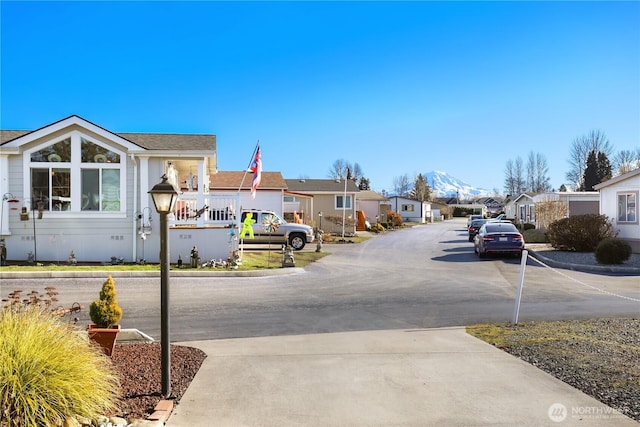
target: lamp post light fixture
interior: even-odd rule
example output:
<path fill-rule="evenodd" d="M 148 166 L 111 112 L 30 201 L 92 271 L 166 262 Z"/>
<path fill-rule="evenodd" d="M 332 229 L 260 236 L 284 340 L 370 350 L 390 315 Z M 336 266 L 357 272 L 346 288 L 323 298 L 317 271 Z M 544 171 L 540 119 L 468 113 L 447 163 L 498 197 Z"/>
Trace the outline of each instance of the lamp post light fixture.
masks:
<path fill-rule="evenodd" d="M 322 230 L 322 219 L 323 215 L 322 211 L 319 211 L 318 215 L 319 219 L 319 229 Z"/>
<path fill-rule="evenodd" d="M 36 208 L 37 212 L 38 219 L 42 219 L 43 215 L 44 206 L 44 202 L 40 199 L 27 199 L 24 201 L 29 201 L 32 213 L 33 227 L 33 240 L 34 244 L 33 259 L 31 259 L 31 254 L 29 257 L 29 262 L 33 261 L 34 264 L 37 264 L 37 251 L 36 228 Z M 28 213 L 26 213 L 26 207 L 22 207 L 22 212 L 20 216 L 21 221 L 29 221 Z"/>
<path fill-rule="evenodd" d="M 160 217 L 160 242 L 161 246 L 160 257 L 161 279 L 161 373 L 162 395 L 169 398 L 171 392 L 170 355 L 169 312 L 169 241 L 167 215 L 172 212 L 178 196 L 178 193 L 172 184 L 168 182 L 167 176 L 163 174 L 161 182 L 157 184 L 148 192 L 152 197 L 156 209 Z"/>

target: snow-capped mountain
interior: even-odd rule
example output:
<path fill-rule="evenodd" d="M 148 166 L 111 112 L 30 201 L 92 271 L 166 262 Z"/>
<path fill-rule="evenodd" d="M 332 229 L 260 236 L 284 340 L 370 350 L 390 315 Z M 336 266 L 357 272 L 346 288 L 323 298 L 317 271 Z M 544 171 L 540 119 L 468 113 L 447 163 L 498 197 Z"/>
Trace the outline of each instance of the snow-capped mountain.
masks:
<path fill-rule="evenodd" d="M 489 196 L 493 193 L 488 190 L 474 187 L 444 172 L 438 171 L 432 171 L 427 173 L 423 174 L 429 186 L 430 186 L 436 197 L 456 197 L 457 193 L 460 199 L 468 199 L 476 197 L 485 197 Z"/>

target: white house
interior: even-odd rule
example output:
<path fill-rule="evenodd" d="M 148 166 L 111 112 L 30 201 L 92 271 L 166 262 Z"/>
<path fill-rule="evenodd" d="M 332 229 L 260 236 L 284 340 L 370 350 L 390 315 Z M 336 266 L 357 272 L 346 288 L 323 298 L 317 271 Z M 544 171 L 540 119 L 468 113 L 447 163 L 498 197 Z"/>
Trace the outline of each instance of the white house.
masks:
<path fill-rule="evenodd" d="M 177 210 L 170 217 L 170 256 L 173 263 L 179 256 L 188 257 L 192 247 L 197 245 L 202 257 L 226 257 L 229 253 L 231 225 L 241 204 L 259 206 L 264 196 L 269 208 L 279 206 L 271 200 L 275 191 L 282 207 L 282 188 L 267 192 L 259 190 L 255 200 L 249 198 L 248 189 L 253 175 L 234 193 L 229 190 L 216 195 L 209 187 L 211 176 L 217 174 L 216 135 L 202 135 L 134 133 L 115 133 L 75 115 L 32 131 L 0 130 L 0 192 L 2 199 L 0 210 L 0 236 L 6 243 L 8 260 L 66 261 L 72 250 L 80 262 L 105 262 L 114 257 L 129 262 L 145 259 L 151 262 L 158 262 L 160 249 L 158 224 L 159 219 L 148 192 L 166 174 L 180 193 Z"/>
<path fill-rule="evenodd" d="M 394 196 L 389 198 L 390 205 L 392 210 L 400 214 L 404 222 L 413 222 L 424 223 L 430 221 L 432 217 L 431 212 L 431 203 L 427 202 L 423 202 L 414 199 L 398 196 Z"/>
<path fill-rule="evenodd" d="M 599 191 L 600 213 L 611 218 L 616 228 L 619 232 L 618 237 L 624 239 L 630 243 L 634 253 L 640 253 L 640 229 L 638 203 L 640 188 L 640 169 L 636 169 L 594 186 L 595 190 Z"/>
<path fill-rule="evenodd" d="M 513 200 L 513 204 L 515 215 L 513 219 L 514 222 L 519 224 L 528 223 L 535 223 L 535 204 L 533 198 L 536 195 L 533 193 L 523 193 L 517 197 Z M 508 217 L 508 215 L 507 218 L 512 219 Z"/>

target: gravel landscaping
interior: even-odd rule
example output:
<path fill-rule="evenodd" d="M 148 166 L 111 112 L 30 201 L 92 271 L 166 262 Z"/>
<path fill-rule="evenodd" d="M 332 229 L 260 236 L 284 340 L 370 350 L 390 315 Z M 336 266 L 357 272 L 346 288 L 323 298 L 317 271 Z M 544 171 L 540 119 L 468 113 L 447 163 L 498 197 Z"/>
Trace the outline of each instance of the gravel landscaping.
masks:
<path fill-rule="evenodd" d="M 614 318 L 588 320 L 520 323 L 515 327 L 493 324 L 474 325 L 467 328 L 469 333 L 537 367 L 635 420 L 640 422 L 640 319 Z"/>
<path fill-rule="evenodd" d="M 116 416 L 128 419 L 143 419 L 152 413 L 156 405 L 162 400 L 161 391 L 161 350 L 160 343 L 117 344 L 112 359 L 114 365 L 121 378 L 122 397 L 118 410 L 105 416 Z M 171 388 L 174 401 L 178 402 L 195 376 L 206 356 L 201 350 L 191 347 L 171 345 Z"/>

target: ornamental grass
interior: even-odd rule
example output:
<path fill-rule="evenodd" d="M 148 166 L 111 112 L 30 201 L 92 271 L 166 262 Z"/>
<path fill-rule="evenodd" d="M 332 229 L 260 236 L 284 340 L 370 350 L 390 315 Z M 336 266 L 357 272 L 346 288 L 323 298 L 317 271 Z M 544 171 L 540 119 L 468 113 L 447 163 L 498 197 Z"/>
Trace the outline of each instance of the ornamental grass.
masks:
<path fill-rule="evenodd" d="M 59 317 L 42 311 L 37 307 L 28 307 L 22 310 L 1 309 L 0 317 L 0 427 L 27 426 L 57 426 L 70 419 L 81 417 L 92 419 L 113 409 L 120 395 L 119 379 L 108 357 L 104 356 L 99 348 L 91 344 L 85 336 L 61 321 Z"/>

